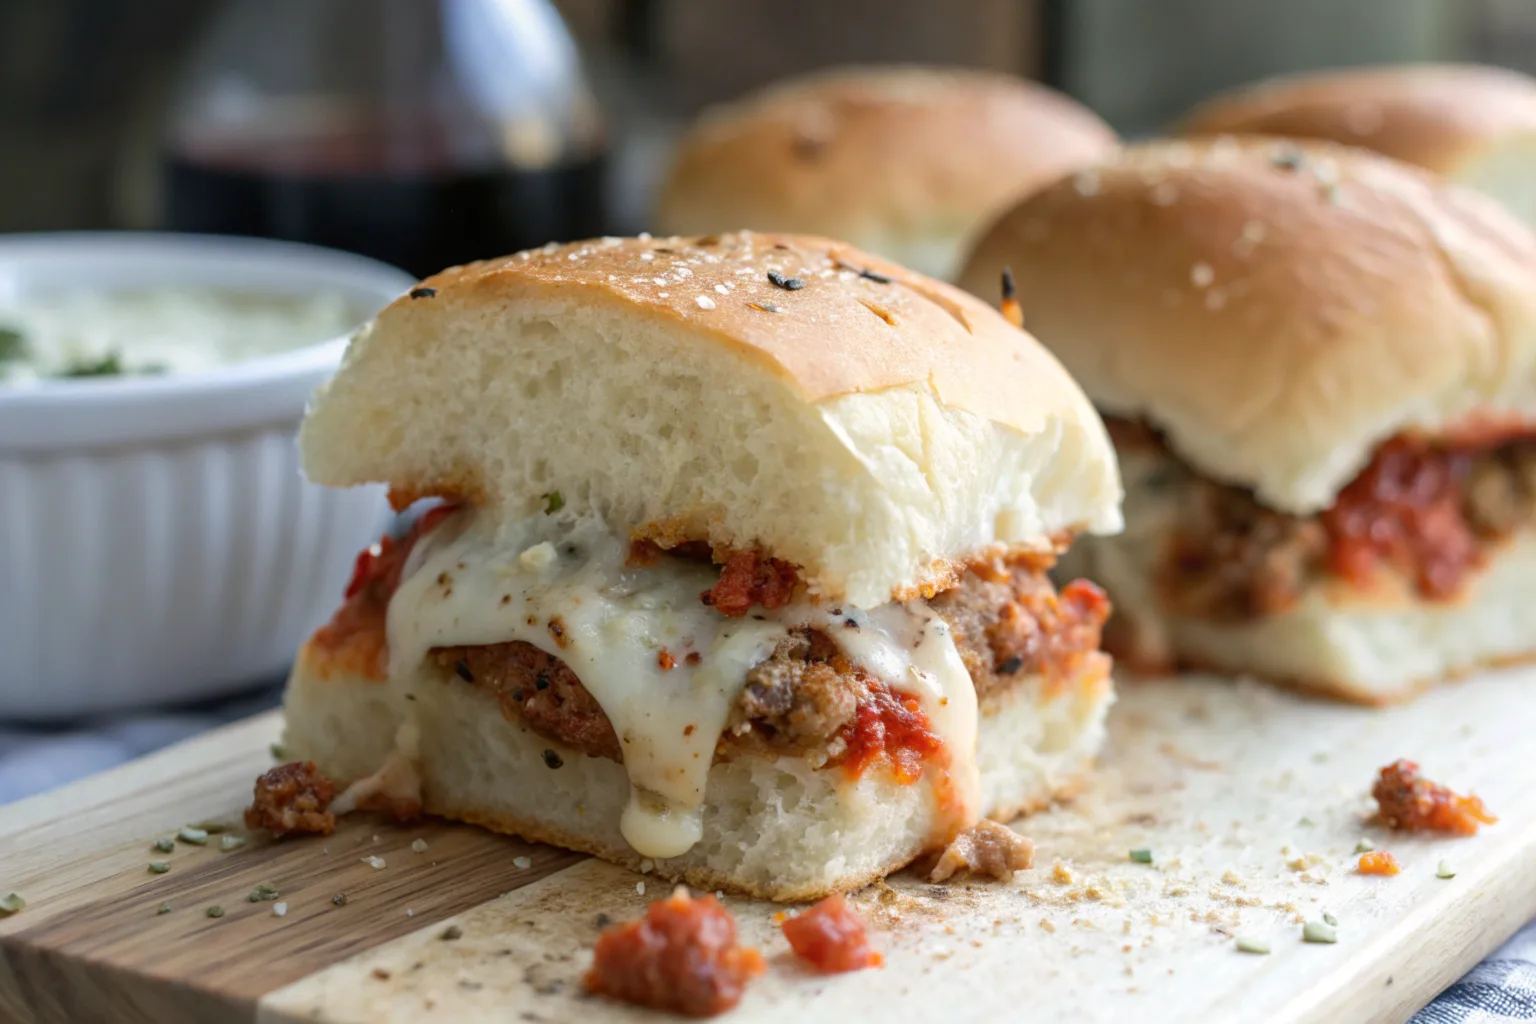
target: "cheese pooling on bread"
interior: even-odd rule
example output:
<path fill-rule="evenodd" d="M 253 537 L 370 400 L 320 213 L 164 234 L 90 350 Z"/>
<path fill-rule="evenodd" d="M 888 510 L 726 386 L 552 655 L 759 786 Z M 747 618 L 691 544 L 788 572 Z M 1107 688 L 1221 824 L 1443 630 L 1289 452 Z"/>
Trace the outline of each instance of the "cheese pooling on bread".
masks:
<path fill-rule="evenodd" d="M 433 648 L 488 645 L 521 640 L 562 660 L 598 702 L 617 735 L 632 791 L 620 828 L 637 853 L 658 859 L 682 855 L 699 839 L 707 775 L 730 713 L 751 668 L 767 659 L 795 628 L 816 628 L 831 637 L 845 656 L 884 684 L 914 698 L 947 753 L 933 769 L 947 776 L 951 815 L 964 823 L 977 816 L 976 695 L 946 623 L 920 602 L 891 604 L 869 611 L 818 606 L 802 601 L 729 619 L 700 600 L 717 580 L 717 567 L 667 556 L 643 567 L 629 564 L 630 545 L 594 518 L 543 514 L 505 524 L 471 510 L 451 516 L 415 545 L 388 610 L 389 677 L 396 681 L 420 679 Z"/>

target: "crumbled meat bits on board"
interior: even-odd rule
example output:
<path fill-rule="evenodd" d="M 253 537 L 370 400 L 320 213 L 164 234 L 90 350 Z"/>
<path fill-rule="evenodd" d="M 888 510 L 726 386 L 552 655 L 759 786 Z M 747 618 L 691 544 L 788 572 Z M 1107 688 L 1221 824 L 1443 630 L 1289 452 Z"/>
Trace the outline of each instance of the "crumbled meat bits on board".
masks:
<path fill-rule="evenodd" d="M 1447 788 L 1422 777 L 1415 762 L 1401 759 L 1381 769 L 1371 792 L 1378 805 L 1380 820 L 1389 827 L 1400 831 L 1431 831 L 1466 836 L 1475 834 L 1481 824 L 1494 824 L 1497 820 L 1477 796 L 1461 796 Z"/>
<path fill-rule="evenodd" d="M 765 961 L 758 951 L 738 945 L 735 919 L 712 897 L 693 898 L 680 886 L 670 897 L 652 902 L 642 918 L 608 927 L 598 936 L 592 966 L 584 979 L 588 990 L 636 1005 L 698 1017 L 714 1016 L 737 1005 L 749 981 L 765 972 Z"/>
<path fill-rule="evenodd" d="M 245 811 L 244 818 L 247 828 L 268 830 L 276 839 L 291 834 L 331 834 L 335 827 L 335 817 L 329 808 L 335 789 L 333 782 L 318 771 L 314 763 L 308 761 L 289 763 L 272 768 L 256 780 L 253 805 Z"/>

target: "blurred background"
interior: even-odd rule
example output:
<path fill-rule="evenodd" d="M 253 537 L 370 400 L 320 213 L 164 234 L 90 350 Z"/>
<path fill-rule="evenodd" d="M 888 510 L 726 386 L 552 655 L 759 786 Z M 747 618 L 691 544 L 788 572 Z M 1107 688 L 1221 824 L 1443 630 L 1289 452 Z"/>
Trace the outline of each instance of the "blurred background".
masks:
<path fill-rule="evenodd" d="M 635 231 L 646 227 L 646 201 L 676 133 L 698 109 L 789 74 L 838 63 L 912 61 L 997 68 L 1040 79 L 1084 101 L 1127 135 L 1147 132 L 1215 90 L 1276 72 L 1379 61 L 1476 60 L 1536 71 L 1536 4 L 1525 0 L 832 0 L 203 0 L 0 0 L 0 231 L 171 227 L 296 238 L 363 251 L 421 274 L 451 262 L 563 237 Z M 468 107 L 499 112 L 494 138 L 461 116 Z M 379 237 L 380 210 L 399 220 L 433 223 Z M 363 95 L 372 110 L 341 109 Z"/>

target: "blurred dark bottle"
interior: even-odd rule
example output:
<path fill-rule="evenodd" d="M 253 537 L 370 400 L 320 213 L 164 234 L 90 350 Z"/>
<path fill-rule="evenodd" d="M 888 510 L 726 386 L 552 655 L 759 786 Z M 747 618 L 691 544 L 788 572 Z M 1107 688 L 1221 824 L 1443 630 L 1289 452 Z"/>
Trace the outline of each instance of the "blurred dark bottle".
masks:
<path fill-rule="evenodd" d="M 172 106 L 164 170 L 163 221 L 168 229 L 261 236 L 307 242 L 363 253 L 425 276 L 446 266 L 561 240 L 600 235 L 606 230 L 604 130 L 571 38 L 548 0 L 230 0 L 195 53 Z"/>

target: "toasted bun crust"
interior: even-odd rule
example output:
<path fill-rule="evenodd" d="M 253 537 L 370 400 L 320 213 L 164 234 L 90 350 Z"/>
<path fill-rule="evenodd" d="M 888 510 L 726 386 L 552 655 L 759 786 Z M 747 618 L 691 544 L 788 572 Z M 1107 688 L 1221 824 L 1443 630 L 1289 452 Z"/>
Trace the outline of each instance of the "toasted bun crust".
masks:
<path fill-rule="evenodd" d="M 420 732 L 419 771 L 424 811 L 594 854 L 628 867 L 652 869 L 661 878 L 773 900 L 806 900 L 862 886 L 900 868 L 930 848 L 939 804 L 930 773 L 907 785 L 873 769 L 852 782 L 838 769 L 818 770 L 799 757 L 752 758 L 718 763 L 709 772 L 703 840 L 682 857 L 649 862 L 633 850 L 620 834 L 619 820 L 631 788 L 622 765 L 565 748 L 504 717 L 494 697 L 477 688 L 430 683 L 409 689 L 360 676 L 316 671 L 312 648 L 302 648 L 285 695 L 287 756 L 316 762 L 322 771 L 342 784 L 370 775 L 389 757 L 400 722 L 409 714 Z M 1094 658 L 1064 688 L 1037 677 L 1022 681 L 981 714 L 977 748 L 984 814 L 1004 822 L 1078 790 L 1103 741 L 1105 716 L 1114 698 L 1104 659 Z M 554 748 L 561 756 L 559 769 L 551 769 L 542 752 Z"/>
<path fill-rule="evenodd" d="M 1214 479 L 1254 488 L 1259 501 L 1301 515 L 1326 507 L 1367 462 L 1375 445 L 1397 433 L 1455 434 L 1480 424 L 1536 426 L 1536 238 L 1494 203 L 1395 161 L 1345 146 L 1227 139 L 1159 142 L 1130 148 L 1095 170 L 1049 187 L 1008 212 L 976 246 L 961 284 L 988 295 L 1004 265 L 1014 269 L 1026 323 L 1065 363 L 1103 411 L 1151 423 L 1181 457 Z"/>
<path fill-rule="evenodd" d="M 1041 185 L 1109 154 L 1118 143 L 1114 132 L 1087 108 L 1048 88 L 998 73 L 914 67 L 845 69 L 794 80 L 709 112 L 682 142 L 659 200 L 656 222 L 662 231 L 687 234 L 744 228 L 812 233 L 841 238 L 941 279 L 954 275 L 965 244 L 997 211 Z"/>
<path fill-rule="evenodd" d="M 1041 543 L 1062 531 L 1117 529 L 1120 491 L 1112 448 L 1092 405 L 1052 356 L 982 301 L 847 246 L 814 237 L 740 235 L 703 239 L 611 239 L 543 249 L 448 271 L 425 282 L 432 295 L 396 301 L 354 339 L 342 368 L 314 402 L 300 437 L 306 471 L 318 482 L 339 486 L 382 480 L 408 494 L 449 493 L 515 517 L 531 514 L 551 491 L 579 510 L 592 509 L 615 528 L 763 551 L 799 565 L 816 593 L 871 608 L 950 574 L 950 563 L 993 543 Z"/>
<path fill-rule="evenodd" d="M 1529 222 L 1536 213 L 1536 186 L 1529 181 L 1536 172 L 1536 79 L 1508 69 L 1474 65 L 1404 65 L 1301 74 L 1274 79 L 1224 94 L 1197 106 L 1185 119 L 1180 130 L 1190 135 L 1254 134 L 1325 140 L 1367 148 L 1479 187 L 1512 206 Z"/>

